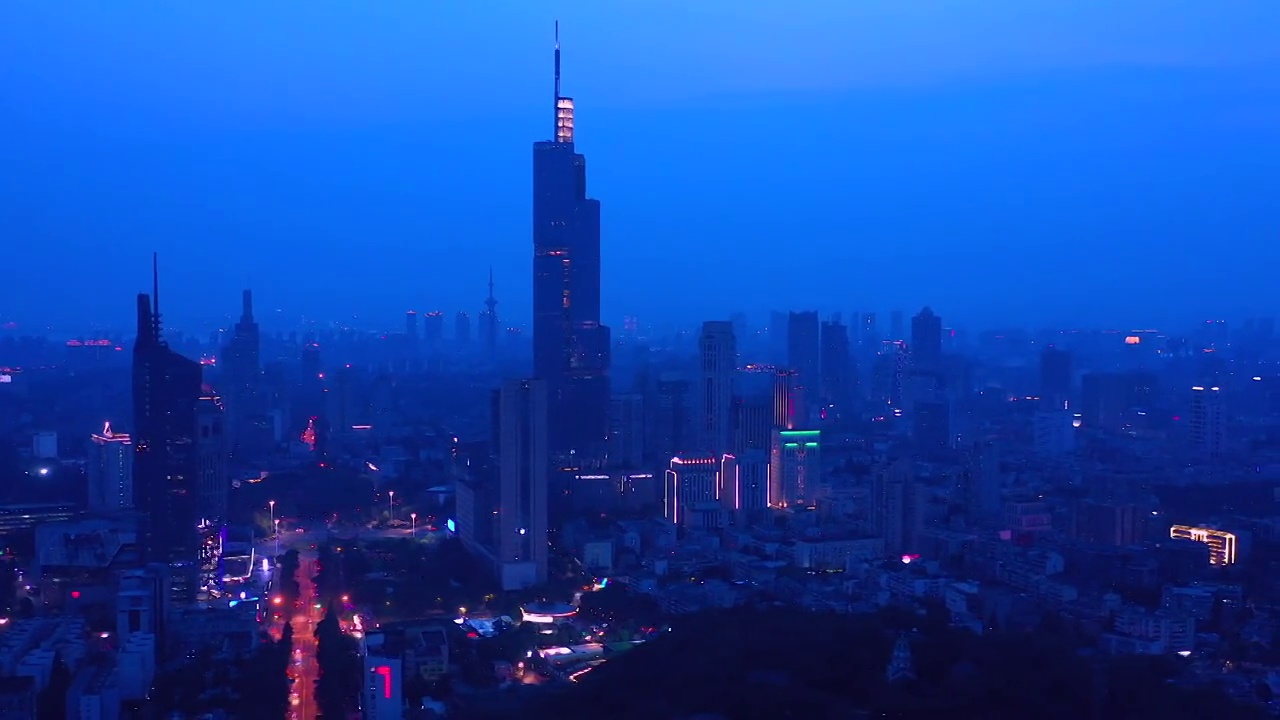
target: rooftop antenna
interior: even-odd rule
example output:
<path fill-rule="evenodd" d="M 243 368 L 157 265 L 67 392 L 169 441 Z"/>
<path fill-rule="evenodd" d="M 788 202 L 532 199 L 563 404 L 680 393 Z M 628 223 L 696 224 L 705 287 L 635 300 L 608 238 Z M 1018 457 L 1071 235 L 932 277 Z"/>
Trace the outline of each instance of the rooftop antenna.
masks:
<path fill-rule="evenodd" d="M 558 131 L 558 108 L 561 95 L 560 88 L 561 65 L 560 56 L 560 48 L 558 36 L 558 22 L 556 20 L 554 34 L 554 87 L 553 110 L 553 133 L 552 138 L 556 140 Z"/>
<path fill-rule="evenodd" d="M 154 338 L 159 341 L 161 334 L 161 322 L 159 297 L 158 264 L 158 252 L 153 251 L 153 273 L 152 314 L 152 329 Z"/>
<path fill-rule="evenodd" d="M 492 266 L 489 267 L 489 279 L 488 286 L 489 292 L 488 297 L 485 302 L 487 309 L 491 316 L 494 315 L 497 302 L 494 296 L 494 279 Z"/>

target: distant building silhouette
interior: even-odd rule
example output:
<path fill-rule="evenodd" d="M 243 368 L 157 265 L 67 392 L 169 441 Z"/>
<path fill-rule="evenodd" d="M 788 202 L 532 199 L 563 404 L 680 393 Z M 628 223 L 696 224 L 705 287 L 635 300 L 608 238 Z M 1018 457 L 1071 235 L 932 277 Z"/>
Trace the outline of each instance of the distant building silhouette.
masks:
<path fill-rule="evenodd" d="M 455 317 L 455 343 L 461 348 L 468 346 L 471 341 L 471 325 L 470 316 L 464 311 L 459 311 Z"/>
<path fill-rule="evenodd" d="M 1192 448 L 1199 459 L 1205 462 L 1217 462 L 1223 458 L 1226 441 L 1226 421 L 1222 390 L 1217 386 L 1194 386 L 1191 391 L 1191 401 L 1189 415 L 1189 437 Z"/>
<path fill-rule="evenodd" d="M 1071 352 L 1048 345 L 1040 354 L 1039 372 L 1040 378 L 1039 393 L 1046 406 L 1061 408 L 1070 397 L 1073 382 L 1072 357 Z"/>
<path fill-rule="evenodd" d="M 837 319 L 822 322 L 820 331 L 821 341 L 821 350 L 820 354 L 821 372 L 820 392 L 823 411 L 832 421 L 843 415 L 851 418 L 854 377 L 854 367 L 850 350 L 850 342 L 848 328 Z"/>
<path fill-rule="evenodd" d="M 242 294 L 242 315 L 234 327 L 231 336 L 222 353 L 220 388 L 226 413 L 226 421 L 229 444 L 228 450 L 238 457 L 257 457 L 269 451 L 272 438 L 272 424 L 267 414 L 267 405 L 261 366 L 260 329 L 253 316 L 252 291 L 245 289 Z"/>
<path fill-rule="evenodd" d="M 928 307 L 924 307 L 921 312 L 912 318 L 911 329 L 910 350 L 914 369 L 939 372 L 942 368 L 942 328 L 941 319 Z"/>
<path fill-rule="evenodd" d="M 791 312 L 788 319 L 788 333 L 787 337 L 788 351 L 787 364 L 797 375 L 798 382 L 802 389 L 804 415 L 797 418 L 798 422 L 805 426 L 809 423 L 811 414 L 816 412 L 820 402 L 821 370 L 820 339 L 820 325 L 817 311 Z"/>
<path fill-rule="evenodd" d="M 696 429 L 698 450 L 709 452 L 718 456 L 728 452 L 732 446 L 734 381 L 737 369 L 737 347 L 732 323 L 728 321 L 705 321 L 699 339 L 699 365 L 698 388 L 695 398 Z"/>
<path fill-rule="evenodd" d="M 498 347 L 499 321 L 497 313 L 498 302 L 494 294 L 494 281 L 492 268 L 489 270 L 488 295 L 485 301 L 485 308 L 480 317 L 480 332 L 486 356 L 490 361 L 495 361 Z"/>

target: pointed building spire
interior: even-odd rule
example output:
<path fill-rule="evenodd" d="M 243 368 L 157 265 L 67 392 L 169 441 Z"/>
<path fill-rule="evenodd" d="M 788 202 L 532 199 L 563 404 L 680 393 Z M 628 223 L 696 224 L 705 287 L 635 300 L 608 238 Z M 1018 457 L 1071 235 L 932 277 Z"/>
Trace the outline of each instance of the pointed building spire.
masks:
<path fill-rule="evenodd" d="M 155 342 L 160 342 L 162 336 L 161 327 L 161 322 L 158 267 L 158 252 L 153 251 L 153 291 L 151 301 L 151 314 L 152 336 Z"/>
<path fill-rule="evenodd" d="M 248 289 L 242 290 L 242 321 L 246 321 L 251 322 L 253 318 L 252 303 L 252 290 Z"/>
<path fill-rule="evenodd" d="M 560 143 L 572 143 L 574 127 L 574 103 L 572 98 L 561 96 L 561 58 L 557 21 L 555 25 L 554 64 L 553 138 L 554 141 Z"/>

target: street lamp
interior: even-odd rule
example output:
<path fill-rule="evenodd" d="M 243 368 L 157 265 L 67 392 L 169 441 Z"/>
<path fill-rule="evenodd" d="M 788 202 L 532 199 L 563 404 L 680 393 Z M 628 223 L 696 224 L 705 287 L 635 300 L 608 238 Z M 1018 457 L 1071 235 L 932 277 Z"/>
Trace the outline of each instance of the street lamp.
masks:
<path fill-rule="evenodd" d="M 411 524 L 411 537 L 416 538 L 416 520 L 417 512 L 410 512 Z"/>
<path fill-rule="evenodd" d="M 279 554 L 279 519 L 273 519 L 274 540 L 275 548 L 275 553 L 278 558 Z"/>
<path fill-rule="evenodd" d="M 390 521 L 394 521 L 394 492 L 392 489 L 389 493 L 389 517 Z"/>
<path fill-rule="evenodd" d="M 274 530 L 275 527 L 274 508 L 276 501 L 270 499 L 268 503 L 269 507 L 270 519 L 270 524 Z"/>

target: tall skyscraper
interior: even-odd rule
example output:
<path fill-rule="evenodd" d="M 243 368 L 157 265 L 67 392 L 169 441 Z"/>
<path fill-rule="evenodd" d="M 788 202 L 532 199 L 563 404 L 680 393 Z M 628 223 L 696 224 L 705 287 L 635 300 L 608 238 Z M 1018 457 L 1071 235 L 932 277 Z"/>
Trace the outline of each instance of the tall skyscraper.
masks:
<path fill-rule="evenodd" d="M 425 343 L 430 350 L 439 350 L 443 337 L 443 329 L 444 325 L 443 314 L 441 311 L 429 311 L 423 319 L 424 339 Z"/>
<path fill-rule="evenodd" d="M 552 140 L 533 143 L 533 310 L 534 376 L 548 381 L 552 455 L 563 457 L 574 451 L 583 459 L 602 456 L 608 435 L 610 344 L 609 329 L 600 323 L 600 203 L 587 197 L 586 159 L 574 149 L 574 101 L 560 93 L 560 47 L 556 33 Z"/>
<path fill-rule="evenodd" d="M 405 326 L 405 333 L 411 344 L 416 344 L 418 337 L 418 316 L 417 312 L 413 310 L 406 311 Z"/>
<path fill-rule="evenodd" d="M 234 327 L 232 335 L 223 351 L 221 390 L 225 399 L 230 450 L 240 456 L 253 455 L 268 448 L 270 443 L 270 424 L 266 417 L 266 398 L 263 390 L 260 351 L 260 329 L 253 316 L 251 289 L 242 291 L 242 315 Z"/>
<path fill-rule="evenodd" d="M 206 395 L 198 399 L 196 415 L 197 419 L 196 451 L 198 462 L 198 515 L 200 519 L 219 526 L 227 521 L 230 486 L 227 467 L 228 450 L 224 424 L 224 408 L 219 396 Z"/>
<path fill-rule="evenodd" d="M 804 398 L 804 408 L 807 413 L 815 413 L 820 403 L 821 367 L 820 342 L 820 325 L 817 311 L 790 312 L 788 323 L 788 365 L 798 376 Z M 807 415 L 799 421 L 806 424 L 810 421 Z"/>
<path fill-rule="evenodd" d="M 775 429 L 798 429 L 805 427 L 805 399 L 799 374 L 793 370 L 778 370 L 774 376 L 773 397 L 773 425 Z"/>
<path fill-rule="evenodd" d="M 862 313 L 860 325 L 860 343 L 864 349 L 877 353 L 881 339 L 877 328 L 876 319 L 876 315 L 874 312 Z"/>
<path fill-rule="evenodd" d="M 470 344 L 471 338 L 471 323 L 469 315 L 464 311 L 459 311 L 455 318 L 455 341 L 460 347 L 464 347 Z"/>
<path fill-rule="evenodd" d="M 733 416 L 734 378 L 737 368 L 737 350 L 733 326 L 730 321 L 708 321 L 703 323 L 699 341 L 699 386 L 696 398 L 697 440 L 700 451 L 709 452 L 718 456 L 730 451 L 733 437 Z"/>
<path fill-rule="evenodd" d="M 942 369 L 942 330 L 941 319 L 929 307 L 925 307 L 911 320 L 911 342 L 909 348 L 914 366 L 917 370 L 932 371 L 936 372 Z"/>
<path fill-rule="evenodd" d="M 133 490 L 133 472 L 134 450 L 131 435 L 114 432 L 109 422 L 104 424 L 103 432 L 90 435 L 87 469 L 89 488 L 88 509 L 93 512 L 110 512 L 132 508 L 134 503 Z"/>
<path fill-rule="evenodd" d="M 170 349 L 162 337 L 158 289 L 158 267 L 153 256 L 153 295 L 139 294 L 137 298 L 137 335 L 133 350 L 134 472 L 134 506 L 143 513 L 140 546 L 146 561 L 169 564 L 171 572 L 171 597 L 180 602 L 193 599 L 198 545 L 197 523 L 198 471 L 195 448 L 196 404 L 202 390 L 201 365 Z"/>
<path fill-rule="evenodd" d="M 612 397 L 610 415 L 611 429 L 609 459 L 611 465 L 629 469 L 639 468 L 644 463 L 646 431 L 644 393 L 625 393 Z"/>
<path fill-rule="evenodd" d="M 649 457 L 656 460 L 665 460 L 680 452 L 687 451 L 693 443 L 690 418 L 690 385 L 687 380 L 673 375 L 665 374 L 657 380 L 652 392 L 652 401 L 646 403 L 646 412 L 649 418 L 646 424 L 648 436 L 645 445 Z"/>
<path fill-rule="evenodd" d="M 850 352 L 850 342 L 847 326 L 835 319 L 821 323 L 821 381 L 820 385 L 822 406 L 829 416 L 849 415 L 852 411 L 847 405 L 852 401 L 854 369 Z"/>
<path fill-rule="evenodd" d="M 545 380 L 507 380 L 495 394 L 498 470 L 498 497 L 495 557 L 499 578 L 504 590 L 519 589 L 545 582 L 547 575 L 548 543 L 547 530 L 548 473 L 550 461 L 548 450 L 548 388 Z"/>
<path fill-rule="evenodd" d="M 1048 346 L 1041 353 L 1039 365 L 1040 382 L 1039 387 L 1040 396 L 1048 406 L 1061 408 L 1063 402 L 1069 398 L 1072 387 L 1072 357 L 1069 351 Z"/>
<path fill-rule="evenodd" d="M 1226 440 L 1226 419 L 1224 410 L 1222 393 L 1219 387 L 1194 386 L 1192 392 L 1189 419 L 1189 439 L 1194 452 L 1203 461 L 1214 462 L 1222 459 Z"/>

